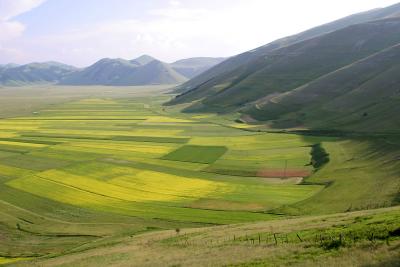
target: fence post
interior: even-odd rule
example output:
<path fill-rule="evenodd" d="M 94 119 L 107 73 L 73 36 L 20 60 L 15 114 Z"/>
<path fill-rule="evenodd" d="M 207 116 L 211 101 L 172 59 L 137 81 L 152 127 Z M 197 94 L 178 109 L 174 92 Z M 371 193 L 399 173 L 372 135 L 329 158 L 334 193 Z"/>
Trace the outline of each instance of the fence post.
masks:
<path fill-rule="evenodd" d="M 304 241 L 300 238 L 300 237 L 298 233 L 296 233 L 297 236 L 301 243 L 302 242 Z"/>

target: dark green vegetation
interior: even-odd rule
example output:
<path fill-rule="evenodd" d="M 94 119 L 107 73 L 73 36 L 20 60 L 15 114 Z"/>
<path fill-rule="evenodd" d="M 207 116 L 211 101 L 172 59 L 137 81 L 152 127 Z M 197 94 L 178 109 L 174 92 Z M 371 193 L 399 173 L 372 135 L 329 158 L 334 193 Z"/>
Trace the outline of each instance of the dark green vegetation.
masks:
<path fill-rule="evenodd" d="M 329 155 L 319 142 L 319 144 L 312 145 L 311 155 L 312 155 L 311 163 L 315 169 L 319 169 L 320 168 L 324 165 L 329 162 Z"/>
<path fill-rule="evenodd" d="M 201 73 L 224 60 L 223 58 L 192 58 L 180 60 L 171 64 L 165 63 L 146 55 L 140 57 L 132 60 L 116 59 L 103 59 L 86 68 L 80 69 L 56 62 L 34 63 L 19 66 L 14 64 L 0 65 L 0 85 L 7 86 L 12 86 L 53 83 L 68 85 L 96 85 L 119 86 L 156 85 L 157 84 L 175 84 L 183 82 Z"/>
<path fill-rule="evenodd" d="M 188 162 L 201 163 L 208 164 L 213 163 L 224 154 L 227 150 L 227 148 L 222 146 L 202 146 L 186 145 L 168 154 L 163 158 L 167 160 L 181 161 Z"/>
<path fill-rule="evenodd" d="M 329 129 L 364 132 L 398 132 L 399 126 L 399 68 L 400 18 L 399 19 L 400 4 L 389 7 L 359 14 L 325 25 L 310 30 L 291 37 L 285 38 L 249 52 L 231 58 L 184 84 L 176 90 L 181 93 L 169 104 L 191 103 L 186 112 L 206 111 L 223 112 L 238 111 L 243 114 L 242 119 L 249 122 L 256 121 L 269 121 L 273 128 L 296 128 Z"/>

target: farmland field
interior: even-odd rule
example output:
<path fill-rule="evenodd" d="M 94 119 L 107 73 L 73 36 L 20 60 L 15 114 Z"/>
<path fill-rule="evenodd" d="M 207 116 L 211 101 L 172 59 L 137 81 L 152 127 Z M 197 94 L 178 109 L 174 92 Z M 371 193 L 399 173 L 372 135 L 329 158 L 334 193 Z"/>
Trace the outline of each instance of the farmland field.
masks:
<path fill-rule="evenodd" d="M 161 105 L 170 97 L 153 91 L 146 93 L 141 89 L 137 95 L 125 92 L 114 98 L 107 94 L 103 97 L 93 97 L 83 88 L 83 94 L 50 104 L 46 103 L 24 115 L 0 120 L 0 239 L 0 264 L 47 256 L 63 255 L 88 245 L 97 246 L 121 236 L 131 236 L 151 231 L 180 228 L 199 227 L 282 219 L 291 216 L 331 213 L 364 209 L 365 200 L 375 207 L 395 206 L 398 186 L 398 162 L 384 163 L 398 155 L 398 143 L 393 143 L 364 140 L 346 140 L 342 138 L 305 136 L 287 133 L 264 132 L 251 125 L 244 126 L 211 114 L 199 115 L 182 114 L 175 108 L 167 108 Z M 330 161 L 317 170 L 313 163 L 312 150 L 315 145 L 323 146 L 329 154 Z M 386 172 L 384 188 L 374 175 L 377 167 Z M 350 168 L 354 177 L 351 181 L 346 179 Z M 376 199 L 369 193 L 378 191 L 380 198 Z M 354 183 L 363 185 L 355 191 Z"/>

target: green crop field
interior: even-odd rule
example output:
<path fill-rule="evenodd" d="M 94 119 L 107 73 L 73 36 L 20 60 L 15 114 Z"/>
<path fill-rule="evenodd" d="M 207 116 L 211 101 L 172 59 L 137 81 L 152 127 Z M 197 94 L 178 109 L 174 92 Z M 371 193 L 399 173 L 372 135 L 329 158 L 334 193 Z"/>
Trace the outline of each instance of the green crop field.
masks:
<path fill-rule="evenodd" d="M 285 133 L 262 132 L 259 127 L 232 122 L 230 118 L 211 115 L 182 114 L 174 107 L 168 108 L 161 106 L 170 96 L 160 94 L 157 90 L 145 93 L 141 87 L 136 94 L 122 91 L 114 97 L 106 94 L 102 97 L 92 97 L 93 88 L 82 88 L 83 93 L 69 98 L 57 99 L 52 103 L 43 103 L 29 115 L 15 116 L 0 120 L 0 263 L 26 262 L 30 264 L 39 259 L 64 255 L 83 249 L 100 247 L 126 237 L 154 231 L 233 224 L 255 223 L 259 221 L 275 220 L 302 215 L 316 215 L 392 206 L 398 204 L 399 162 L 393 159 L 398 158 L 400 145 L 395 137 L 390 139 L 366 139 L 308 136 Z M 329 161 L 316 169 L 312 151 L 316 147 L 323 148 L 329 156 Z"/>
<path fill-rule="evenodd" d="M 170 160 L 191 162 L 209 164 L 213 163 L 224 154 L 227 150 L 227 148 L 223 146 L 203 146 L 185 145 L 170 153 L 166 155 L 163 159 Z"/>

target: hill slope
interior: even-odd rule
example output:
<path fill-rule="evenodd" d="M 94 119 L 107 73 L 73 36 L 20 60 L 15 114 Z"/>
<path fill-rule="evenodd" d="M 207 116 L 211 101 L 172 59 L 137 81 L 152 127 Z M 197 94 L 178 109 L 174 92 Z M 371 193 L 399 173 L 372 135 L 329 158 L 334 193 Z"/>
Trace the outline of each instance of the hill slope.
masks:
<path fill-rule="evenodd" d="M 324 76 L 296 89 L 272 98 L 259 101 L 247 111 L 253 117 L 260 120 L 275 120 L 276 127 L 306 126 L 319 129 L 332 128 L 340 130 L 354 130 L 371 132 L 390 131 L 399 131 L 400 127 L 398 116 L 400 109 L 400 90 L 398 86 L 400 82 L 400 44 L 396 45 L 350 65 Z"/>
<path fill-rule="evenodd" d="M 238 80 L 251 74 L 259 70 L 263 65 L 259 66 L 260 62 L 271 53 L 276 53 L 277 49 L 290 46 L 299 42 L 313 38 L 356 24 L 363 23 L 374 20 L 383 19 L 390 17 L 397 17 L 400 13 L 400 3 L 386 8 L 377 9 L 367 12 L 357 14 L 317 27 L 293 36 L 283 38 L 261 47 L 244 53 L 234 57 L 230 58 L 193 79 L 184 84 L 177 89 L 177 92 L 187 92 L 186 96 L 175 100 L 171 103 L 181 103 L 188 102 L 199 99 L 207 95 L 213 95 L 224 89 L 228 89 L 237 84 Z M 246 92 L 251 90 L 246 89 Z"/>
<path fill-rule="evenodd" d="M 179 60 L 175 62 L 170 64 L 170 65 L 174 70 L 188 78 L 192 78 L 200 74 L 225 60 L 225 58 L 216 58 L 202 57 L 199 57 L 195 58 L 191 58 Z"/>
<path fill-rule="evenodd" d="M 137 68 L 135 72 L 129 77 L 131 84 L 145 85 L 150 84 L 174 84 L 183 82 L 187 80 L 187 78 L 177 72 L 166 63 L 162 62 L 158 60 L 154 60 L 149 63 L 141 67 Z"/>
<path fill-rule="evenodd" d="M 193 102 L 185 111 L 192 112 L 204 111 L 225 112 L 239 111 L 245 120 L 269 121 L 273 127 L 280 128 L 304 127 L 310 129 L 367 132 L 400 132 L 400 126 L 398 118 L 399 111 L 399 92 L 397 86 L 400 77 L 399 58 L 400 32 L 400 17 L 393 17 L 354 25 L 310 39 L 271 51 L 265 56 L 240 67 L 228 73 L 223 74 L 195 88 L 181 94 L 168 104 L 175 104 Z"/>
<path fill-rule="evenodd" d="M 19 85 L 35 83 L 55 83 L 59 81 L 66 75 L 76 70 L 75 67 L 56 62 L 46 62 L 42 63 L 32 63 L 20 66 L 12 64 L 5 65 L 0 68 L 0 84 L 7 85 Z"/>
<path fill-rule="evenodd" d="M 53 62 L 35 63 L 19 66 L 14 64 L 0 65 L 0 85 L 23 85 L 39 83 L 58 83 L 64 85 L 111 85 L 115 86 L 142 85 L 167 84 L 176 84 L 184 82 L 188 79 L 199 74 L 217 64 L 223 60 L 223 58 L 191 58 L 178 61 L 170 64 L 162 62 L 148 55 L 144 55 L 132 60 L 105 58 L 86 68 L 80 69 L 60 63 Z"/>
<path fill-rule="evenodd" d="M 168 65 L 157 60 L 152 60 L 142 57 L 137 60 L 130 61 L 122 59 L 103 59 L 88 67 L 80 71 L 72 73 L 62 80 L 61 84 L 72 85 L 110 85 L 119 86 L 138 85 L 161 84 L 174 84 L 182 82 L 186 80 L 186 78 L 176 72 Z"/>
<path fill-rule="evenodd" d="M 136 65 L 145 65 L 155 60 L 156 60 L 156 59 L 148 55 L 143 55 L 135 59 L 129 61 L 132 63 Z"/>

